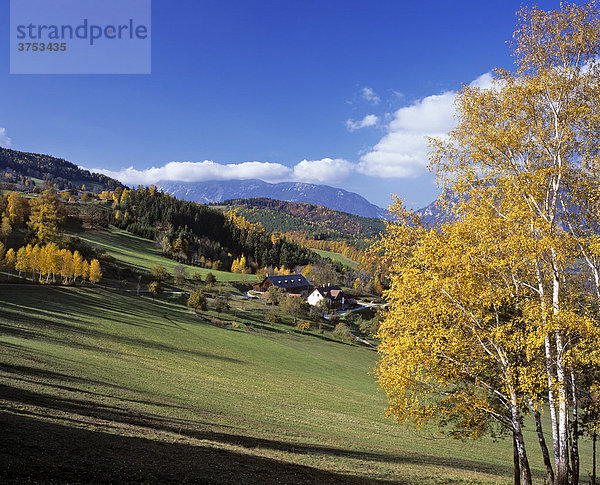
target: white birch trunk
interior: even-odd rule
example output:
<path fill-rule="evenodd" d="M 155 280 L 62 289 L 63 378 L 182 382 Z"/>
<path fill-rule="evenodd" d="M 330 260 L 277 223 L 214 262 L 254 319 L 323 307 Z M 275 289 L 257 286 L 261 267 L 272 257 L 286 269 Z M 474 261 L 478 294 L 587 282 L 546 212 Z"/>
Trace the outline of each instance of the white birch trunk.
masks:
<path fill-rule="evenodd" d="M 520 420 L 520 416 L 517 403 L 517 397 L 515 391 L 511 390 L 510 406 L 511 408 L 511 418 L 515 443 L 519 458 L 521 485 L 531 485 L 532 481 L 530 469 L 526 452 Z"/>

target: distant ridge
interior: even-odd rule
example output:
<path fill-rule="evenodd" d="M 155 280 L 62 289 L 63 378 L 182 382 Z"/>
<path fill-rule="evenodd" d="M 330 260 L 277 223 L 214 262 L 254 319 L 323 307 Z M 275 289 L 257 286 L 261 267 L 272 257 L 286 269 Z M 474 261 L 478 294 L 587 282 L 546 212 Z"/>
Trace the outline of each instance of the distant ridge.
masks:
<path fill-rule="evenodd" d="M 70 184 L 75 187 L 79 188 L 85 183 L 90 190 L 93 186 L 97 189 L 107 189 L 112 190 L 118 187 L 125 187 L 122 183 L 105 175 L 91 172 L 63 159 L 44 154 L 31 153 L 0 147 L 0 171 L 8 170 L 24 176 L 57 181 L 62 186 Z"/>
<path fill-rule="evenodd" d="M 258 198 L 263 197 L 291 202 L 299 202 L 313 204 L 344 212 L 366 217 L 381 218 L 387 218 L 387 211 L 371 203 L 363 197 L 355 193 L 329 186 L 297 182 L 270 183 L 256 179 L 246 180 L 210 181 L 202 182 L 184 182 L 162 181 L 155 184 L 159 189 L 181 199 L 202 203 L 220 202 L 230 199 Z"/>

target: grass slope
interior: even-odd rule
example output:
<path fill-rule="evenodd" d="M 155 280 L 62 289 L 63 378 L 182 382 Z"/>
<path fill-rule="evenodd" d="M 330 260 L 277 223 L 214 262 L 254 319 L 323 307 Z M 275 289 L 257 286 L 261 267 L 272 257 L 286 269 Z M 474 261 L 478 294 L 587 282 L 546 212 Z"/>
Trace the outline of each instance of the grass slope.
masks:
<path fill-rule="evenodd" d="M 338 262 L 352 269 L 356 269 L 358 267 L 358 263 L 350 259 L 339 253 L 324 250 L 314 249 L 310 249 L 325 258 L 328 258 Z"/>
<path fill-rule="evenodd" d="M 386 402 L 371 373 L 376 361 L 375 352 L 331 340 L 329 333 L 309 332 L 301 336 L 286 325 L 264 325 L 265 302 L 232 298 L 230 311 L 219 315 L 212 310 L 196 317 L 182 304 L 186 295 L 156 299 L 106 287 L 73 288 L 27 285 L 0 285 L 0 436 L 0 482 L 5 483 L 368 483 L 512 483 L 512 449 L 510 441 L 456 441 L 444 438 L 434 430 L 417 431 L 397 425 L 384 417 Z M 132 266 L 147 269 L 169 261 L 157 255 L 151 242 L 117 231 L 86 236 Z M 544 477 L 533 425 L 529 422 L 526 435 L 535 476 L 539 484 Z M 590 469 L 590 455 L 587 443 L 582 454 L 582 478 Z M 239 322 L 240 328 L 220 328 L 209 323 L 216 317 L 225 322 Z"/>
<path fill-rule="evenodd" d="M 9 481 L 48 479 L 60 481 L 207 481 L 241 483 L 282 481 L 287 483 L 346 482 L 357 478 L 412 483 L 440 483 L 450 479 L 492 481 L 510 474 L 511 450 L 507 443 L 493 444 L 489 441 L 458 443 L 406 430 L 383 418 L 385 403 L 369 373 L 375 362 L 374 352 L 306 335 L 218 328 L 191 314 L 180 304 L 96 288 L 6 287 L 1 289 L 0 328 L 0 419 L 6 431 L 0 438 L 0 476 Z"/>
<path fill-rule="evenodd" d="M 149 271 L 158 264 L 162 265 L 172 274 L 175 268 L 179 263 L 162 255 L 154 242 L 119 229 L 111 225 L 108 230 L 83 232 L 75 234 L 90 245 L 104 248 L 118 261 L 130 266 L 135 269 Z M 195 267 L 187 266 L 189 276 L 199 273 L 204 277 L 211 271 L 218 281 L 241 281 L 254 282 L 259 279 L 254 275 L 248 274 L 240 274 Z"/>

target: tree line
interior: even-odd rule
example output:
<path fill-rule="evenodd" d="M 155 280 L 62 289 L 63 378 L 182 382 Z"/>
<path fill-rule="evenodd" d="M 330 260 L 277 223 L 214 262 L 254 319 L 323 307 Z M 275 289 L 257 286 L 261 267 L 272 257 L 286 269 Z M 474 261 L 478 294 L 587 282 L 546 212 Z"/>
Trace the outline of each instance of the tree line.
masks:
<path fill-rule="evenodd" d="M 380 219 L 365 217 L 338 211 L 314 204 L 284 201 L 266 198 L 252 198 L 248 199 L 235 199 L 227 200 L 218 204 L 229 206 L 234 210 L 240 211 L 241 215 L 254 222 L 261 222 L 266 229 L 272 232 L 280 232 L 301 231 L 310 234 L 322 234 L 329 237 L 346 238 L 372 238 L 377 236 L 385 230 L 385 223 Z"/>
<path fill-rule="evenodd" d="M 76 283 L 79 279 L 97 283 L 103 277 L 98 259 L 93 259 L 89 262 L 85 260 L 78 250 L 72 251 L 65 247 L 62 239 L 60 227 L 64 220 L 66 212 L 63 204 L 53 189 L 47 189 L 37 197 L 28 200 L 17 192 L 11 192 L 4 196 L 0 196 L 0 260 L 4 268 L 10 272 L 16 271 L 21 278 L 22 273 L 30 273 L 32 281 L 48 281 L 57 282 L 57 276 L 62 283 Z M 26 238 L 30 243 L 19 248 L 7 248 L 7 239 L 15 228 L 28 230 Z"/>
<path fill-rule="evenodd" d="M 4 245 L 0 242 L 0 259 L 4 268 L 10 272 L 16 270 L 20 278 L 23 273 L 31 273 L 31 281 L 50 282 L 60 282 L 64 284 L 77 283 L 78 279 L 85 280 L 95 284 L 101 280 L 102 273 L 98 259 L 94 259 L 89 262 L 84 259 L 78 251 L 72 252 L 66 249 L 60 249 L 56 243 L 49 243 L 43 246 L 30 244 L 20 248 L 15 252 L 13 248 L 9 248 L 4 255 Z"/>

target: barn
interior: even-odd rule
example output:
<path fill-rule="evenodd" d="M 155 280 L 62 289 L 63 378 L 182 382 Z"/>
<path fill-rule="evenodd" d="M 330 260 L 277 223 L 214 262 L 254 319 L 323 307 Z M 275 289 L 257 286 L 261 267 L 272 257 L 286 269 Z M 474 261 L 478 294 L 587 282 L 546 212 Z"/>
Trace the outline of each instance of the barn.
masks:
<path fill-rule="evenodd" d="M 266 292 L 272 286 L 282 289 L 284 292 L 302 295 L 307 294 L 311 286 L 308 280 L 302 274 L 292 274 L 294 275 L 272 276 L 267 275 L 260 283 L 254 285 L 253 289 L 258 292 Z"/>

